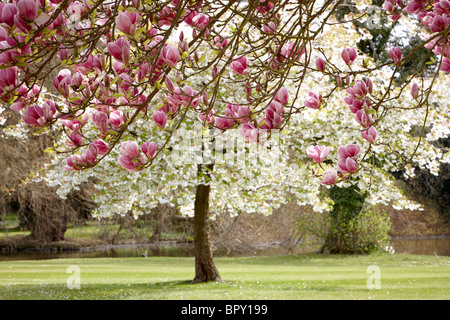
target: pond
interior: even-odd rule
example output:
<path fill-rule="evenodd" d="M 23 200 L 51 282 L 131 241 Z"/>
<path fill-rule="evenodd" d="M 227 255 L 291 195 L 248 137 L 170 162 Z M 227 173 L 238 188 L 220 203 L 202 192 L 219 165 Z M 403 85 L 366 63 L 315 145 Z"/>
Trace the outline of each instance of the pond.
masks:
<path fill-rule="evenodd" d="M 143 255 L 150 256 L 183 257 L 194 257 L 194 249 L 193 244 L 184 244 L 174 245 L 170 244 L 168 245 L 142 245 L 130 247 L 126 245 L 110 247 L 106 247 L 101 249 L 73 251 L 51 252 L 26 251 L 10 253 L 4 252 L 0 252 L 0 261 L 13 260 L 33 260 L 48 259 L 71 258 L 89 258 L 112 257 L 138 257 Z M 391 245 L 396 253 L 423 254 L 427 255 L 450 256 L 450 235 L 443 237 L 411 238 L 396 238 L 391 240 Z M 235 253 L 222 250 L 218 250 L 213 253 L 215 257 L 276 255 L 299 254 L 311 252 L 311 250 L 295 247 L 294 248 L 278 247 L 271 246 L 246 252 Z"/>

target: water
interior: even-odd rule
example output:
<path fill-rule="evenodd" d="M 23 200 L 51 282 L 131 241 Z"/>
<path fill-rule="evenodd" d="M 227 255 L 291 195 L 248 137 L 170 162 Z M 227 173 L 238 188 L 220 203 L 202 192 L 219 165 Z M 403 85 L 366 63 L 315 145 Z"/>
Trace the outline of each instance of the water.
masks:
<path fill-rule="evenodd" d="M 0 261 L 25 260 L 55 259 L 64 258 L 90 258 L 113 257 L 139 257 L 143 254 L 150 256 L 177 257 L 194 257 L 194 248 L 192 244 L 181 244 L 179 245 L 143 245 L 131 247 L 129 246 L 117 246 L 95 250 L 51 252 L 41 252 L 33 251 L 8 253 L 4 252 L 0 252 Z M 450 236 L 445 237 L 413 238 L 398 238 L 391 240 L 390 244 L 396 253 L 423 254 L 427 255 L 450 256 Z M 308 250 L 300 248 L 268 247 L 245 252 L 235 253 L 222 250 L 218 250 L 214 252 L 214 257 L 237 256 L 252 256 L 273 255 L 296 254 L 308 253 Z"/>
<path fill-rule="evenodd" d="M 427 255 L 450 256 L 450 236 L 443 237 L 438 237 L 416 238 L 396 238 L 391 241 L 391 245 L 394 249 L 396 253 L 423 254 Z"/>

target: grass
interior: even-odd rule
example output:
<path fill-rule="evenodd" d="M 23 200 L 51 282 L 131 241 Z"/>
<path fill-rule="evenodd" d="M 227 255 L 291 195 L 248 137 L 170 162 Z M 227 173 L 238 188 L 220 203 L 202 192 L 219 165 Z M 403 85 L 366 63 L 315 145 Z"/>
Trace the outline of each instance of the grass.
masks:
<path fill-rule="evenodd" d="M 194 258 L 147 257 L 143 258 L 98 258 L 16 261 L 0 261 L 0 299 L 168 299 L 172 300 L 189 299 L 231 299 L 235 300 L 292 299 L 450 299 L 450 257 L 444 257 L 379 253 L 380 254 L 362 256 L 312 255 L 256 257 L 216 258 L 216 264 L 225 282 L 217 283 L 190 284 L 190 280 L 194 277 Z M 381 289 L 369 289 L 367 285 L 368 279 L 371 275 L 367 270 L 373 264 L 380 268 Z M 81 285 L 81 289 L 68 289 L 67 282 L 72 273 L 68 273 L 68 266 L 79 266 Z"/>

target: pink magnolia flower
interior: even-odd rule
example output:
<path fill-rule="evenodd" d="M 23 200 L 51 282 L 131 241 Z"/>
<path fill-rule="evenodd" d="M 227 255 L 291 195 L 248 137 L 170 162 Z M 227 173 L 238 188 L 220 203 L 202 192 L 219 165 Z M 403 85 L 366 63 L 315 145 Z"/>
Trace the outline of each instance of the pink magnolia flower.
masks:
<path fill-rule="evenodd" d="M 68 51 L 66 47 L 62 45 L 59 47 L 58 54 L 59 57 L 62 61 L 67 60 L 68 60 Z"/>
<path fill-rule="evenodd" d="M 126 155 L 132 157 L 132 158 L 140 156 L 139 155 L 139 148 L 136 142 L 132 141 L 125 141 L 121 143 L 121 147 L 119 149 L 122 155 Z"/>
<path fill-rule="evenodd" d="M 53 115 L 56 113 L 56 109 L 55 105 L 52 101 L 48 101 L 41 106 L 35 105 L 30 106 L 22 113 L 22 118 L 24 122 L 35 127 L 44 126 L 48 121 L 52 119 Z"/>
<path fill-rule="evenodd" d="M 438 32 L 444 31 L 448 26 L 450 22 L 449 16 L 448 18 L 447 15 L 443 14 L 444 15 L 436 15 L 428 26 L 429 27 L 431 31 Z"/>
<path fill-rule="evenodd" d="M 370 127 L 370 128 L 361 132 L 361 136 L 370 143 L 374 143 L 376 141 L 377 135 L 377 131 L 374 127 Z"/>
<path fill-rule="evenodd" d="M 315 63 L 316 67 L 319 71 L 324 72 L 325 70 L 325 60 L 319 57 L 319 58 L 316 59 Z"/>
<path fill-rule="evenodd" d="M 288 102 L 289 98 L 289 94 L 286 88 L 282 87 L 277 92 L 274 98 L 274 100 L 279 102 L 283 105 L 286 105 Z"/>
<path fill-rule="evenodd" d="M 344 174 L 349 173 L 351 174 L 356 172 L 357 170 L 357 164 L 355 160 L 353 158 L 349 157 L 348 158 L 339 160 L 338 163 L 338 169 L 340 172 Z"/>
<path fill-rule="evenodd" d="M 140 155 L 139 147 L 136 142 L 132 141 L 123 141 L 119 150 L 122 155 L 118 159 L 121 166 L 127 170 L 134 172 L 138 172 L 142 170 L 141 166 L 145 164 L 146 160 L 145 157 Z M 145 148 L 149 147 L 147 145 L 144 149 L 149 152 L 150 150 Z"/>
<path fill-rule="evenodd" d="M 364 104 L 364 101 L 355 99 L 350 96 L 348 96 L 344 98 L 344 100 L 349 106 L 350 111 L 355 114 L 357 111 L 361 110 Z"/>
<path fill-rule="evenodd" d="M 259 132 L 258 128 L 256 128 L 254 124 L 250 123 L 246 123 L 242 125 L 241 125 L 238 130 L 241 135 L 247 139 L 247 141 L 252 142 L 257 142 L 258 140 Z"/>
<path fill-rule="evenodd" d="M 73 154 L 75 155 L 70 156 L 66 159 L 67 165 L 63 168 L 68 171 L 73 171 L 73 170 L 77 171 L 82 169 L 83 167 L 83 162 L 84 162 L 81 156 L 77 154 Z"/>
<path fill-rule="evenodd" d="M 401 50 L 397 47 L 394 47 L 389 50 L 389 55 L 390 57 L 393 61 L 396 66 L 400 66 L 402 58 L 402 54 Z"/>
<path fill-rule="evenodd" d="M 53 84 L 60 94 L 67 98 L 68 97 L 70 92 L 69 87 L 70 86 L 72 81 L 71 76 L 71 71 L 67 69 L 61 69 L 58 74 L 53 80 Z"/>
<path fill-rule="evenodd" d="M 205 123 L 212 124 L 213 124 L 215 119 L 214 114 L 214 109 L 212 109 L 207 113 L 209 114 L 204 113 L 200 113 L 198 116 L 199 120 Z"/>
<path fill-rule="evenodd" d="M 229 41 L 228 39 L 221 36 L 216 36 L 213 40 L 214 45 L 218 48 L 220 49 L 224 49 L 228 43 Z"/>
<path fill-rule="evenodd" d="M 437 14 L 441 15 L 448 14 L 446 15 L 450 14 L 450 1 L 448 0 L 440 0 L 437 4 L 436 2 L 434 9 Z"/>
<path fill-rule="evenodd" d="M 178 49 L 174 46 L 170 44 L 166 44 L 161 51 L 161 59 L 168 65 L 173 68 L 177 63 L 180 57 Z"/>
<path fill-rule="evenodd" d="M 147 159 L 148 160 L 150 160 L 154 158 L 156 154 L 157 148 L 157 144 L 154 142 L 144 142 L 141 147 L 142 151 Z"/>
<path fill-rule="evenodd" d="M 117 110 L 113 110 L 109 115 L 109 123 L 112 128 L 117 131 L 123 125 L 125 121 L 125 117 L 122 111 Z"/>
<path fill-rule="evenodd" d="M 269 33 L 274 33 L 276 31 L 277 27 L 275 23 L 271 21 L 266 25 L 262 25 L 264 26 L 262 27 L 264 32 Z"/>
<path fill-rule="evenodd" d="M 291 59 L 299 61 L 304 53 L 306 52 L 306 50 L 294 42 L 290 42 L 289 44 L 285 45 L 282 47 L 280 52 L 281 56 L 287 59 Z M 281 63 L 282 61 L 284 59 L 281 59 Z"/>
<path fill-rule="evenodd" d="M 107 132 L 108 128 L 108 116 L 105 112 L 101 111 L 97 111 L 92 114 L 92 120 L 95 126 L 96 127 L 102 132 L 104 133 Z"/>
<path fill-rule="evenodd" d="M 319 109 L 323 100 L 321 95 L 313 92 L 308 92 L 308 96 L 306 97 L 304 101 L 304 105 L 309 108 L 315 109 Z"/>
<path fill-rule="evenodd" d="M 90 165 L 94 163 L 98 155 L 98 150 L 95 144 L 91 143 L 91 145 L 90 143 L 86 152 L 86 160 L 87 164 L 91 164 Z"/>
<path fill-rule="evenodd" d="M 248 122 L 251 121 L 251 117 L 252 111 L 250 107 L 248 106 L 239 106 L 239 108 L 237 112 L 237 119 L 236 119 L 239 123 L 243 124 Z"/>
<path fill-rule="evenodd" d="M 284 113 L 284 108 L 282 104 L 278 101 L 274 100 L 272 101 L 271 101 L 267 107 L 268 109 L 272 109 L 275 113 L 276 112 L 281 115 L 282 114 Z"/>
<path fill-rule="evenodd" d="M 120 12 L 117 18 L 116 19 L 116 25 L 119 30 L 127 34 L 134 35 L 136 31 L 140 18 L 140 14 L 135 12 Z"/>
<path fill-rule="evenodd" d="M 441 71 L 445 72 L 450 73 L 450 59 L 446 57 L 443 57 L 443 59 L 440 70 Z"/>
<path fill-rule="evenodd" d="M 328 147 L 313 146 L 307 149 L 307 155 L 314 160 L 314 162 L 318 163 L 323 162 L 328 155 L 330 151 L 330 148 Z"/>
<path fill-rule="evenodd" d="M 121 62 L 125 63 L 126 64 L 130 59 L 130 43 L 122 38 L 118 38 L 115 42 L 111 42 L 107 44 L 108 53 Z"/>
<path fill-rule="evenodd" d="M 155 112 L 154 111 L 152 118 L 156 125 L 161 128 L 164 128 L 167 122 L 168 116 L 167 118 L 167 114 L 162 110 L 160 110 Z"/>
<path fill-rule="evenodd" d="M 265 120 L 266 120 L 265 124 L 260 127 L 263 129 L 272 129 L 278 127 L 278 126 L 282 121 L 283 120 L 281 114 L 276 111 L 277 110 L 272 107 L 268 107 L 266 110 L 266 115 Z M 273 101 L 272 102 L 269 106 L 273 104 L 277 102 Z"/>
<path fill-rule="evenodd" d="M 214 121 L 215 126 L 220 129 L 224 130 L 234 126 L 235 122 L 235 120 L 233 119 L 229 119 L 221 117 L 216 117 Z"/>
<path fill-rule="evenodd" d="M 332 169 L 331 170 L 327 170 L 322 173 L 322 178 L 321 183 L 327 185 L 334 185 L 336 181 L 337 178 L 337 174 L 336 170 Z"/>
<path fill-rule="evenodd" d="M 8 3 L 1 7 L 0 23 L 4 23 L 10 27 L 13 27 L 14 23 L 14 17 L 17 13 L 18 12 L 17 8 L 14 4 Z"/>
<path fill-rule="evenodd" d="M 0 69 L 0 96 L 5 92 L 9 91 L 13 89 L 17 86 L 17 72 L 16 68 L 7 68 L 5 69 Z"/>
<path fill-rule="evenodd" d="M 174 84 L 173 83 L 167 74 L 164 79 L 164 81 L 169 92 L 173 92 L 175 88 Z"/>
<path fill-rule="evenodd" d="M 411 14 L 416 13 L 417 13 L 421 11 L 423 7 L 423 5 L 420 1 L 414 0 L 413 1 L 409 1 L 404 10 L 406 10 L 404 11 Z"/>
<path fill-rule="evenodd" d="M 15 102 L 10 105 L 10 109 L 16 111 L 20 111 L 25 108 L 25 103 L 19 100 Z"/>
<path fill-rule="evenodd" d="M 82 145 L 83 141 L 83 137 L 76 131 L 72 131 L 69 135 L 69 140 L 65 142 L 65 145 L 71 148 L 74 148 L 79 146 Z"/>
<path fill-rule="evenodd" d="M 372 124 L 372 118 L 370 114 L 369 115 L 365 113 L 364 109 L 363 109 L 356 111 L 354 118 L 357 123 L 366 128 L 370 127 Z"/>
<path fill-rule="evenodd" d="M 358 159 L 357 158 L 360 152 L 360 148 L 358 145 L 354 144 L 350 144 L 346 146 L 341 146 L 339 147 L 337 152 L 341 160 L 349 157 L 354 159 Z"/>
<path fill-rule="evenodd" d="M 345 48 L 341 53 L 341 57 L 348 66 L 350 66 L 355 60 L 357 56 L 357 53 L 355 49 L 353 48 Z"/>
<path fill-rule="evenodd" d="M 346 89 L 347 93 L 348 93 L 352 96 L 360 99 L 366 96 L 367 92 L 368 92 L 367 87 L 365 82 L 361 80 L 357 80 L 353 86 L 349 88 Z"/>
<path fill-rule="evenodd" d="M 200 30 L 203 30 L 208 24 L 210 19 L 209 18 L 209 17 L 202 13 L 199 13 L 192 18 L 192 22 L 191 26 L 196 28 Z"/>
<path fill-rule="evenodd" d="M 38 11 L 38 3 L 34 0 L 19 0 L 17 3 L 17 7 L 19 11 L 24 17 L 26 19 L 30 21 L 32 21 L 36 19 L 38 15 L 37 13 Z"/>
<path fill-rule="evenodd" d="M 233 62 L 230 63 L 230 67 L 233 71 L 235 73 L 241 75 L 245 75 L 248 71 L 248 59 L 244 56 L 240 56 L 234 58 Z"/>
<path fill-rule="evenodd" d="M 75 72 L 73 76 L 72 77 L 71 81 L 71 85 L 76 88 L 78 88 L 82 85 L 83 81 L 83 77 L 80 72 Z"/>
<path fill-rule="evenodd" d="M 105 155 L 108 153 L 109 149 L 107 143 L 100 139 L 92 142 L 91 144 L 95 146 L 97 150 L 97 153 L 101 156 Z"/>
<path fill-rule="evenodd" d="M 193 107 L 193 108 L 197 107 L 200 103 L 200 97 L 198 91 L 197 91 L 186 85 L 181 90 L 178 86 L 174 89 L 173 94 L 169 94 L 168 99 L 176 106 L 180 106 L 180 105 Z"/>

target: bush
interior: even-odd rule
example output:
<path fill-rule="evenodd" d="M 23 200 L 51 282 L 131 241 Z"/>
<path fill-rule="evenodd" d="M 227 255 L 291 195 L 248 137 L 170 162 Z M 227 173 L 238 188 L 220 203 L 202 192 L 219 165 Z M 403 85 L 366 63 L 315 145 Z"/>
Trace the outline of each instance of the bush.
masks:
<path fill-rule="evenodd" d="M 327 246 L 332 253 L 359 254 L 370 253 L 380 249 L 384 248 L 388 245 L 390 238 L 388 234 L 391 225 L 389 216 L 386 211 L 375 207 L 364 206 L 358 215 L 348 218 L 342 214 L 338 214 L 331 224 L 331 230 L 327 239 Z"/>

